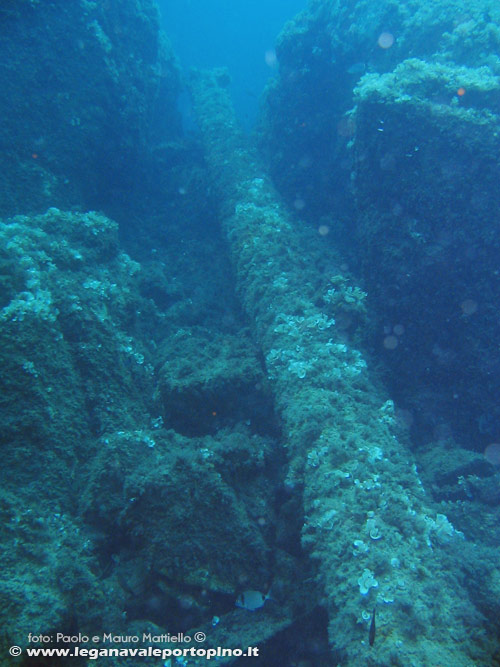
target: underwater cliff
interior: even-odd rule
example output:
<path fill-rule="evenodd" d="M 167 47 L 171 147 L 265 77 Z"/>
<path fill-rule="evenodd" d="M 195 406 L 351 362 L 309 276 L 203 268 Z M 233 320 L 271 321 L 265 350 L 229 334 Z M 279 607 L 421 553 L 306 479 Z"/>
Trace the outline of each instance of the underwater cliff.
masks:
<path fill-rule="evenodd" d="M 500 504 L 498 191 L 500 118 L 500 12 L 495 1 L 481 0 L 461 9 L 447 0 L 429 3 L 313 0 L 277 36 L 273 74 L 262 96 L 260 117 L 252 132 L 243 131 L 232 105 L 233 84 L 227 67 L 184 71 L 161 25 L 162 4 L 147 0 L 7 1 L 0 7 L 1 61 L 0 281 L 1 479 L 0 665 L 89 665 L 99 659 L 116 666 L 230 664 L 329 666 L 447 665 L 485 667 L 499 664 Z M 191 126 L 184 127 L 181 106 L 189 94 Z"/>

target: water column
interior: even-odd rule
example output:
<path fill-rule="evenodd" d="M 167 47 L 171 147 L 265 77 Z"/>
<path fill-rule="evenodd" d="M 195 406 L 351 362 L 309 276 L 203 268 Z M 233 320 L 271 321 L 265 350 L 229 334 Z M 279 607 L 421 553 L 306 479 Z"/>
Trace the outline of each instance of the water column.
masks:
<path fill-rule="evenodd" d="M 397 440 L 393 404 L 380 392 L 361 353 L 346 344 L 337 333 L 332 308 L 320 307 L 306 232 L 285 209 L 256 156 L 238 128 L 228 91 L 229 78 L 225 70 L 193 73 L 191 86 L 194 104 L 210 169 L 220 201 L 220 220 L 231 251 L 239 297 L 252 323 L 254 336 L 264 355 L 287 448 L 289 467 L 287 485 L 292 493 L 302 494 L 304 519 L 302 544 L 315 561 L 329 620 L 329 637 L 335 662 L 348 665 L 472 665 L 475 660 L 489 662 L 488 651 L 474 639 L 477 614 L 465 591 L 457 589 L 459 553 L 465 538 L 444 515 L 431 508 L 409 451 Z M 373 645 L 368 641 L 371 616 L 376 605 L 376 631 Z"/>

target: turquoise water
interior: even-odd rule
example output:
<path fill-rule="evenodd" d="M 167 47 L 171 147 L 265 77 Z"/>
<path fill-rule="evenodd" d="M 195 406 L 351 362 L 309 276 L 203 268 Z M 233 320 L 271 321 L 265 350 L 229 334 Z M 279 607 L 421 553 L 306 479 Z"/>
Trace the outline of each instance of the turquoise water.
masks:
<path fill-rule="evenodd" d="M 253 2 L 232 2 L 228 0 L 217 0 L 210 2 L 203 0 L 176 0 L 172 2 L 159 2 L 162 25 L 172 42 L 177 56 L 183 68 L 197 67 L 201 68 L 227 66 L 232 79 L 232 96 L 241 122 L 249 130 L 255 123 L 258 112 L 260 95 L 269 78 L 277 75 L 277 64 L 272 56 L 277 36 L 284 23 L 306 6 L 303 0 L 293 0 L 285 2 L 267 2 L 260 0 Z"/>

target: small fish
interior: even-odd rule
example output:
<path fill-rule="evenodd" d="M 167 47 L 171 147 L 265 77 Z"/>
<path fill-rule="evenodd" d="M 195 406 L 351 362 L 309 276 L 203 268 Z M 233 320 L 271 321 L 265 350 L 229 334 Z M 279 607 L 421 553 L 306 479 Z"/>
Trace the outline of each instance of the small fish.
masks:
<path fill-rule="evenodd" d="M 375 639 L 376 630 L 375 617 L 376 611 L 374 607 L 372 618 L 369 631 L 369 646 L 373 646 Z"/>
<path fill-rule="evenodd" d="M 252 590 L 248 590 L 241 593 L 237 598 L 235 602 L 236 606 L 250 611 L 254 611 L 264 606 L 265 602 L 270 599 L 272 599 L 270 595 L 270 591 L 265 595 L 258 591 Z"/>

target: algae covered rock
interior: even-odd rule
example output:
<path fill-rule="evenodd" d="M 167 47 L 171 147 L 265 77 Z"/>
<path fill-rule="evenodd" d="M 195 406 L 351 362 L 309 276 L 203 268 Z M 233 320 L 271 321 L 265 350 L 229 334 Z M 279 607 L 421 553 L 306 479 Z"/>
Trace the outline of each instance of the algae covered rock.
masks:
<path fill-rule="evenodd" d="M 0 215 L 42 211 L 53 204 L 66 208 L 82 205 L 82 200 L 94 207 L 105 191 L 130 188 L 150 150 L 150 142 L 170 140 L 179 134 L 180 126 L 175 101 L 179 86 L 178 75 L 172 51 L 166 39 L 160 39 L 158 11 L 152 0 L 98 2 L 57 0 L 53 2 L 3 2 L 0 8 L 0 28 L 2 35 L 0 46 L 0 83 L 2 88 L 0 141 L 4 147 L 0 160 L 0 181 L 3 194 Z"/>
<path fill-rule="evenodd" d="M 3 461 L 2 474 L 5 542 L 0 565 L 6 574 L 0 584 L 6 619 L 0 618 L 7 644 L 29 631 L 54 632 L 74 622 L 83 631 L 100 632 L 107 623 L 126 633 L 128 623 L 143 618 L 173 629 L 178 622 L 184 630 L 210 621 L 215 609 L 222 614 L 233 611 L 236 591 L 246 587 L 266 589 L 274 575 L 271 553 L 275 527 L 276 480 L 282 463 L 274 441 L 262 433 L 273 430 L 260 362 L 245 333 L 213 335 L 199 327 L 168 337 L 163 314 L 144 288 L 141 266 L 119 250 L 117 223 L 98 213 L 74 213 L 51 208 L 43 216 L 18 216 L 0 223 L 0 273 L 4 288 L 0 314 Z M 169 427 L 191 423 L 197 437 L 185 437 Z M 188 610 L 181 606 L 190 595 L 193 601 Z M 153 363 L 162 360 L 156 379 Z"/>
<path fill-rule="evenodd" d="M 233 423 L 241 419 L 250 419 L 257 431 L 266 428 L 265 423 L 270 417 L 265 388 L 265 380 L 255 347 L 250 337 L 243 332 L 240 336 L 227 333 L 220 333 L 201 327 L 181 329 L 161 345 L 157 356 L 159 360 L 158 375 L 158 388 L 166 417 L 178 431 L 187 435 L 209 433 L 229 420 Z"/>
<path fill-rule="evenodd" d="M 127 550 L 143 563 L 146 569 L 166 578 L 178 589 L 183 582 L 198 589 L 233 595 L 235 590 L 246 582 L 270 581 L 270 567 L 267 529 L 273 522 L 272 505 L 274 490 L 266 479 L 269 475 L 266 465 L 271 455 L 269 443 L 243 429 L 238 433 L 227 433 L 214 438 L 186 438 L 171 431 L 143 432 L 116 432 L 101 439 L 99 452 L 92 465 L 84 498 L 85 513 L 102 531 L 102 539 L 118 541 L 128 545 Z"/>
<path fill-rule="evenodd" d="M 92 541 L 77 515 L 82 470 L 92 457 L 95 434 L 113 423 L 126 424 L 128 419 L 145 420 L 146 409 L 140 395 L 153 393 L 151 374 L 132 339 L 133 327 L 129 309 L 131 301 L 147 310 L 149 304 L 140 299 L 137 275 L 138 266 L 117 249 L 117 224 L 97 213 L 78 214 L 51 209 L 41 216 L 21 216 L 0 222 L 0 273 L 3 289 L 0 313 L 0 358 L 2 470 L 1 475 L 4 548 L 1 555 L 2 585 L 1 627 L 10 643 L 25 643 L 28 632 L 48 632 L 66 627 L 70 615 L 84 628 L 95 624 L 107 584 L 97 586 Z M 129 408 L 124 397 L 128 395 L 133 405 Z M 111 604 L 109 613 L 116 616 Z"/>
<path fill-rule="evenodd" d="M 139 345 L 135 346 L 132 335 L 138 316 L 129 308 L 135 299 L 136 312 L 150 307 L 139 295 L 137 275 L 139 265 L 117 250 L 117 224 L 98 214 L 72 214 L 50 209 L 46 214 L 32 218 L 22 216 L 3 222 L 1 226 L 1 257 L 5 297 L 0 315 L 5 359 L 3 364 L 4 406 L 16 420 L 33 415 L 35 410 L 46 411 L 50 419 L 37 418 L 38 428 L 52 429 L 52 434 L 44 439 L 53 451 L 57 442 L 65 442 L 67 432 L 73 430 L 79 434 L 76 443 L 83 443 L 91 430 L 100 430 L 103 420 L 113 420 L 112 414 L 122 413 L 124 391 L 136 393 L 135 383 L 144 388 L 150 381 L 152 370 L 145 362 L 144 349 Z M 101 394 L 102 400 L 94 409 L 89 401 L 89 393 Z M 12 409 L 17 396 L 27 408 L 25 414 Z M 113 387 L 120 402 L 112 406 Z M 66 382 L 69 377 L 72 390 L 68 392 Z M 18 438 L 22 425 L 17 423 Z M 91 418 L 84 424 L 84 414 Z M 84 400 L 84 387 L 88 393 Z M 102 409 L 101 417 L 96 413 Z"/>
<path fill-rule="evenodd" d="M 393 376 L 397 399 L 413 407 L 423 428 L 433 437 L 434 419 L 450 422 L 453 434 L 465 445 L 474 441 L 476 448 L 498 437 L 498 375 L 491 370 L 498 364 L 497 354 L 491 343 L 499 334 L 496 306 L 500 292 L 496 263 L 498 251 L 498 209 L 495 195 L 500 176 L 498 161 L 500 124 L 498 76 L 487 67 L 474 68 L 409 58 L 389 73 L 364 75 L 355 90 L 357 132 L 353 147 L 358 218 L 355 238 L 358 248 L 357 256 L 378 307 L 379 318 L 409 326 L 395 350 L 385 354 L 388 365 L 398 370 Z M 439 417 L 429 415 L 430 405 Z"/>
<path fill-rule="evenodd" d="M 396 72 L 400 64 L 409 59 L 422 61 L 424 66 L 437 72 L 439 66 L 451 76 L 438 87 L 434 87 L 432 95 L 447 99 L 447 105 L 461 85 L 467 91 L 460 106 L 474 105 L 476 97 L 490 100 L 488 106 L 495 114 L 497 94 L 494 90 L 477 92 L 482 86 L 500 75 L 499 47 L 500 43 L 500 10 L 495 0 L 479 0 L 459 13 L 453 0 L 402 3 L 384 0 L 375 4 L 365 0 L 339 1 L 316 0 L 283 27 L 277 41 L 276 49 L 281 74 L 268 85 L 261 129 L 261 147 L 266 156 L 274 182 L 291 207 L 300 205 L 300 216 L 317 227 L 323 218 L 338 242 L 343 245 L 352 232 L 352 222 L 356 213 L 355 169 L 350 145 L 365 125 L 349 113 L 356 104 L 355 88 L 360 79 Z M 462 82 L 456 80 L 457 69 L 469 70 Z M 388 43 L 378 43 L 382 35 L 387 35 Z M 379 118 L 375 116 L 369 121 L 375 126 Z M 413 89 L 411 95 L 426 94 Z M 383 79 L 376 79 L 383 86 Z"/>
<path fill-rule="evenodd" d="M 46 634 L 52 630 L 59 631 L 67 627 L 69 617 L 77 620 L 83 632 L 97 626 L 103 613 L 113 614 L 113 604 L 108 605 L 106 597 L 110 592 L 108 585 L 100 581 L 96 574 L 96 561 L 92 555 L 88 538 L 81 530 L 81 526 L 70 513 L 49 505 L 43 499 L 26 501 L 21 493 L 3 491 L 0 495 L 0 514 L 2 519 L 0 533 L 2 543 L 0 587 L 0 617 L 1 621 L 0 642 L 3 648 L 13 644 L 27 646 L 31 635 Z"/>

